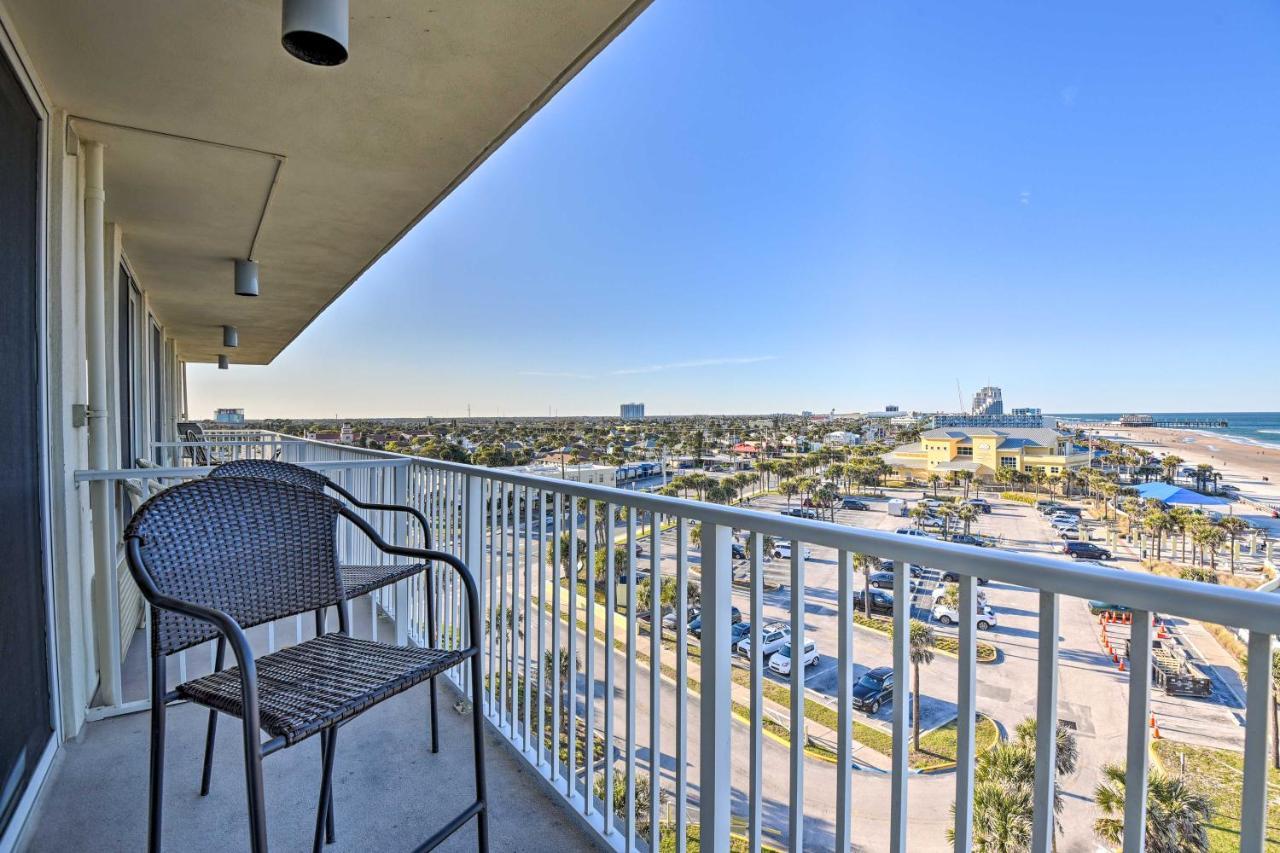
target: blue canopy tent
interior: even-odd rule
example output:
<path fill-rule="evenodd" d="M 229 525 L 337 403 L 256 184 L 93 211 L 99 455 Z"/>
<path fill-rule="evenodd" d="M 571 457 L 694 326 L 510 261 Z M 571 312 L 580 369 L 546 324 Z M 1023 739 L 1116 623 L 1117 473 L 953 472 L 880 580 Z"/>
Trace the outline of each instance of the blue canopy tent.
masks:
<path fill-rule="evenodd" d="M 1137 486 L 1136 490 L 1140 498 L 1158 501 L 1171 505 L 1221 506 L 1231 504 L 1230 500 L 1201 494 L 1192 490 L 1161 482 L 1152 482 Z"/>

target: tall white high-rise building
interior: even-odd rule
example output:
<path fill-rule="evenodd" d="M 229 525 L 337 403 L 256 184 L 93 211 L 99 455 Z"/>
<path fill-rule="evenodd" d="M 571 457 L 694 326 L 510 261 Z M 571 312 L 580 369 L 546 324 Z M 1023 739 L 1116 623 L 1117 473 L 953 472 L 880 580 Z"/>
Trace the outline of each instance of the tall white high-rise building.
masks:
<path fill-rule="evenodd" d="M 998 387 L 992 386 L 982 387 L 973 397 L 972 414 L 979 415 L 998 415 L 1003 414 L 1002 390 Z"/>

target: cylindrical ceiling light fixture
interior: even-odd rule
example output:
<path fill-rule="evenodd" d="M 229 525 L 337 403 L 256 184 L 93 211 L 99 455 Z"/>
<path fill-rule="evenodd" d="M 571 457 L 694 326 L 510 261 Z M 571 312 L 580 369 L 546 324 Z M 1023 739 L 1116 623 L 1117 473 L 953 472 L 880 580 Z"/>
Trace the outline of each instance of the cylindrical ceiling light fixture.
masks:
<path fill-rule="evenodd" d="M 348 0 L 283 0 L 282 46 L 293 56 L 307 63 L 324 66 L 334 66 L 342 64 L 348 59 L 349 19 Z"/>
<path fill-rule="evenodd" d="M 235 264 L 235 295 L 254 297 L 259 295 L 258 263 L 254 261 L 236 259 Z"/>
<path fill-rule="evenodd" d="M 228 356 L 224 354 L 220 354 L 218 357 L 218 369 L 223 370 L 229 369 L 229 361 Z"/>
<path fill-rule="evenodd" d="M 238 331 L 235 326 L 227 325 L 222 325 L 223 335 L 223 346 L 229 348 L 234 348 L 238 347 Z"/>

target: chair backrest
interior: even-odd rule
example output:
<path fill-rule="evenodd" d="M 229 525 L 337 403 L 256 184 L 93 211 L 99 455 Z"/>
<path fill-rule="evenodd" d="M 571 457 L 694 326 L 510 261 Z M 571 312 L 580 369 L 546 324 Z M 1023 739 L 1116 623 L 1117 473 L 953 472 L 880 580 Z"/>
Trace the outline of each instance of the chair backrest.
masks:
<path fill-rule="evenodd" d="M 162 595 L 223 611 L 245 628 L 338 603 L 343 596 L 336 551 L 336 521 L 342 510 L 338 500 L 291 483 L 249 478 L 221 477 L 195 480 L 174 486 L 149 499 L 134 515 L 125 532 L 125 539 L 139 539 L 140 565 L 130 555 L 129 568 L 146 596 L 152 587 Z M 218 636 L 212 625 L 157 607 L 152 632 L 153 652 L 168 655 Z"/>
<path fill-rule="evenodd" d="M 244 459 L 227 462 L 213 469 L 208 477 L 247 477 L 291 483 L 323 494 L 326 487 L 332 485 L 331 481 L 321 473 L 298 465 L 273 460 L 255 459 Z"/>

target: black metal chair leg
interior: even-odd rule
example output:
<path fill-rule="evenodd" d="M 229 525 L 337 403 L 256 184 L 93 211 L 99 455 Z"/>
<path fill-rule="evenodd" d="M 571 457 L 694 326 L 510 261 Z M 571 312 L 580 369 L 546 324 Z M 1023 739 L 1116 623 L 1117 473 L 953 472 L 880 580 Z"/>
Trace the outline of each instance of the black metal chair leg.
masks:
<path fill-rule="evenodd" d="M 252 853 L 267 853 L 267 837 L 265 803 L 262 769 L 262 753 L 256 696 L 254 701 L 247 703 L 243 720 L 245 759 L 246 791 L 248 804 L 250 837 Z"/>
<path fill-rule="evenodd" d="M 327 823 L 328 832 L 332 834 L 332 774 L 336 745 L 337 728 L 333 727 L 321 734 L 324 763 L 313 844 L 313 853 L 322 853 Z M 333 839 L 331 835 L 328 842 L 332 843 Z"/>
<path fill-rule="evenodd" d="M 482 696 L 483 686 L 478 653 L 471 658 L 470 664 L 472 687 L 473 731 L 473 752 L 475 768 L 476 799 L 480 806 L 477 819 L 478 850 L 482 853 L 488 853 L 489 849 L 487 789 L 484 759 L 484 725 L 482 707 Z M 478 620 L 473 612 L 471 622 L 473 626 L 477 624 Z"/>
<path fill-rule="evenodd" d="M 430 701 L 430 713 L 431 719 L 430 723 L 431 733 L 431 753 L 439 753 L 439 740 L 437 698 L 436 678 L 434 676 L 429 679 Z"/>
<path fill-rule="evenodd" d="M 158 853 L 161 849 L 162 831 L 163 785 L 166 709 L 165 698 L 165 658 L 161 655 L 154 655 L 152 669 L 150 753 L 148 849 L 152 853 Z"/>
<path fill-rule="evenodd" d="M 200 796 L 207 796 L 210 788 L 213 756 L 216 734 L 218 712 L 210 708 L 207 729 L 204 760 L 200 792 Z M 215 671 L 221 671 L 224 664 L 226 639 L 220 636 L 217 642 L 216 650 Z"/>
<path fill-rule="evenodd" d="M 329 799 L 326 818 L 326 843 L 333 844 L 336 838 L 333 799 L 332 794 Z M 322 768 L 322 772 L 327 763 L 327 753 L 330 742 L 330 732 L 327 730 L 322 732 L 319 736 L 321 746 Z"/>

